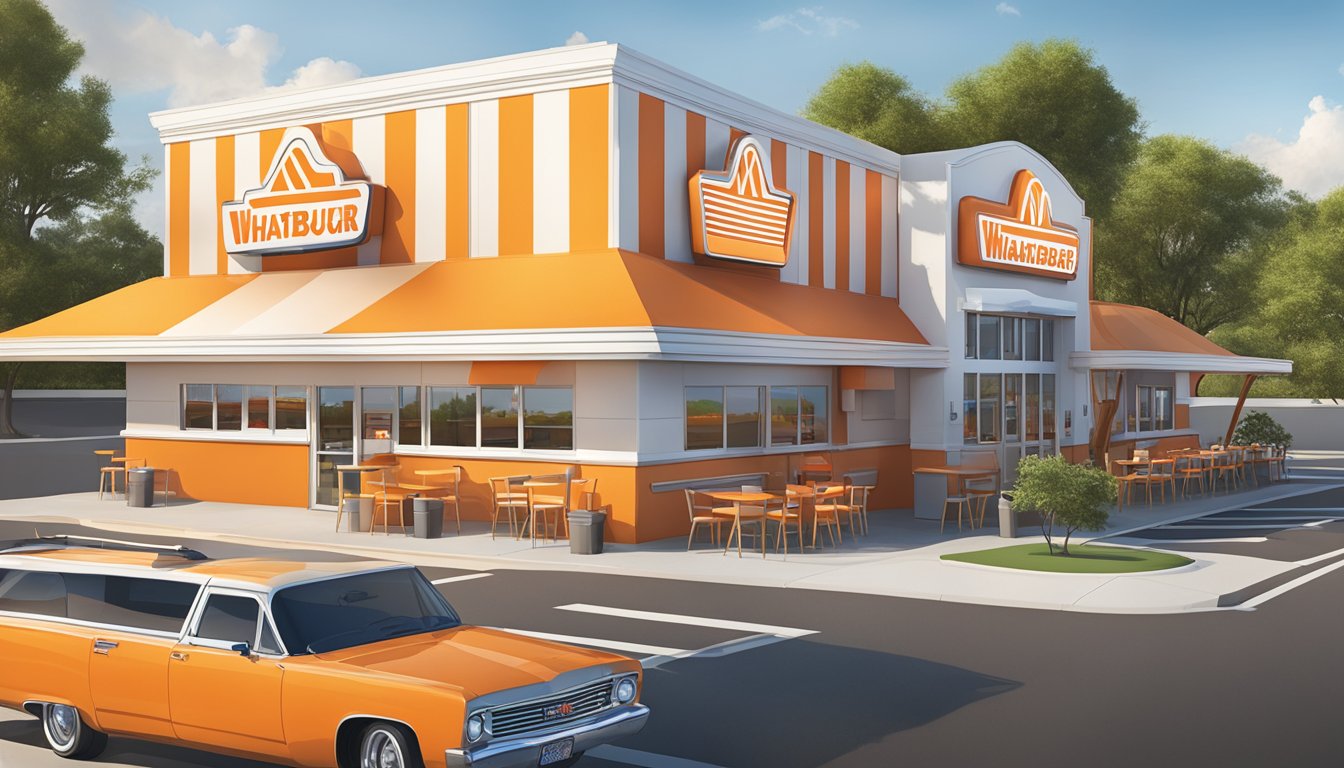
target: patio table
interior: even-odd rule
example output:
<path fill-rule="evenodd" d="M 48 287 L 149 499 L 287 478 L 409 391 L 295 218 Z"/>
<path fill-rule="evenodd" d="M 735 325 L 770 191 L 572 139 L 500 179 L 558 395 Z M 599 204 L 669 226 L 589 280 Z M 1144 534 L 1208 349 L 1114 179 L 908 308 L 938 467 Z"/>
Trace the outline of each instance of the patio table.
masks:
<path fill-rule="evenodd" d="M 737 533 L 739 559 L 741 555 L 741 535 L 742 503 L 763 503 L 780 498 L 777 494 L 762 492 L 721 491 L 704 491 L 705 495 L 717 500 L 733 503 L 734 513 L 734 523 L 725 546 L 724 554 L 726 555 L 734 533 Z M 764 524 L 762 524 L 759 536 L 761 543 L 762 558 L 766 556 Z"/>
<path fill-rule="evenodd" d="M 915 475 L 938 476 L 944 481 L 942 494 L 920 493 L 919 478 L 916 478 L 916 503 L 914 515 L 917 519 L 940 520 L 942 516 L 942 503 L 946 497 L 946 478 L 950 477 L 957 478 L 957 495 L 966 495 L 966 483 L 978 479 L 994 479 L 996 483 L 996 492 L 999 478 L 999 469 L 992 467 L 940 466 L 942 467 L 918 467 L 913 470 Z M 928 496 L 936 496 L 932 499 L 920 499 Z M 928 502 L 920 504 L 921 500 Z"/>

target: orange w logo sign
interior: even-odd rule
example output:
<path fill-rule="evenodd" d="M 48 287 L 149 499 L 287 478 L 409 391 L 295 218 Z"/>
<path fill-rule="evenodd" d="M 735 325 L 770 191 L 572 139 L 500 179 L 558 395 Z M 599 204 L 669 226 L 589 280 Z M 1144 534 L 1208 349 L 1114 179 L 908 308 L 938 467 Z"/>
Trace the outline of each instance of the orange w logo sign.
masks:
<path fill-rule="evenodd" d="M 242 200 L 223 204 L 225 248 L 229 253 L 263 255 L 294 253 L 349 247 L 363 242 L 368 238 L 372 187 L 365 181 L 346 181 L 340 168 L 325 156 L 312 132 L 305 128 L 295 128 L 287 132 L 261 188 L 246 191 Z"/>
<path fill-rule="evenodd" d="M 789 191 L 775 186 L 759 142 L 749 135 L 737 139 L 729 149 L 725 172 L 699 171 L 689 181 L 692 243 L 694 252 L 714 258 L 779 267 L 787 262 L 793 225 L 794 197 Z"/>
<path fill-rule="evenodd" d="M 1022 170 L 1015 174 L 1007 205 L 970 196 L 962 198 L 959 207 L 958 238 L 958 262 L 964 265 L 994 268 L 1066 280 L 1075 279 L 1078 267 L 1079 237 L 1075 229 L 1053 221 L 1049 196 L 1040 180 L 1030 171 Z"/>

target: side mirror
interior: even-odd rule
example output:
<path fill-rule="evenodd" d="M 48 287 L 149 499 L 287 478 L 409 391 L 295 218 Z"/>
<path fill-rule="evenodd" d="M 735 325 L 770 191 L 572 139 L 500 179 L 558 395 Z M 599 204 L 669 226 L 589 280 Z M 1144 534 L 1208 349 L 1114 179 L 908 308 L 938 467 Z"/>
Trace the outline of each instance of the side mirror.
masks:
<path fill-rule="evenodd" d="M 252 650 L 250 644 L 246 642 L 240 642 L 232 645 L 229 649 L 244 657 L 252 657 Z"/>

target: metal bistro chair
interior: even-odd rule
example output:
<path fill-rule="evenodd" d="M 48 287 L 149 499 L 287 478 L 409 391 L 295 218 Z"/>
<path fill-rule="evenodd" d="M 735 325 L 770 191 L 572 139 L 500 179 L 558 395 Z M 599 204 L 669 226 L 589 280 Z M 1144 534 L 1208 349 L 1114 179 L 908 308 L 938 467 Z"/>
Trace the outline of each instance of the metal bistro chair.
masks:
<path fill-rule="evenodd" d="M 817 487 L 814 499 L 814 522 L 812 536 L 812 546 L 816 548 L 819 526 L 824 524 L 833 546 L 837 546 L 843 542 L 840 526 L 840 514 L 850 514 L 850 507 L 841 501 L 848 495 L 846 486 L 840 485 L 823 488 Z"/>
<path fill-rule="evenodd" d="M 1165 495 L 1167 486 L 1170 486 L 1174 503 L 1176 496 L 1176 460 L 1168 458 L 1169 459 L 1151 459 L 1149 470 L 1145 483 L 1148 487 L 1148 494 L 1151 499 L 1151 486 L 1157 485 L 1161 502 L 1166 503 Z"/>
<path fill-rule="evenodd" d="M 569 467 L 563 474 L 540 476 L 532 476 L 531 481 L 554 481 L 555 485 L 563 488 L 562 493 L 556 494 L 537 493 L 535 488 L 528 489 L 530 493 L 528 499 L 529 513 L 524 524 L 534 545 L 537 536 L 536 521 L 539 513 L 541 518 L 543 542 L 548 535 L 553 540 L 557 539 L 559 520 L 552 525 L 550 516 L 554 513 L 559 517 L 565 515 L 570 507 L 573 476 L 573 468 Z"/>
<path fill-rule="evenodd" d="M 1201 496 L 1207 493 L 1204 481 L 1205 471 L 1202 458 L 1197 454 L 1186 452 L 1182 452 L 1176 455 L 1176 474 L 1181 483 L 1181 499 L 1187 498 L 1189 494 L 1189 486 L 1192 481 L 1198 481 Z"/>
<path fill-rule="evenodd" d="M 775 550 L 779 551 L 782 543 L 784 557 L 788 555 L 788 529 L 791 524 L 798 535 L 798 549 L 800 553 L 804 550 L 803 537 L 803 526 L 801 510 L 801 499 L 797 491 L 790 490 L 785 488 L 776 501 L 767 502 L 765 509 L 766 520 L 776 524 Z"/>

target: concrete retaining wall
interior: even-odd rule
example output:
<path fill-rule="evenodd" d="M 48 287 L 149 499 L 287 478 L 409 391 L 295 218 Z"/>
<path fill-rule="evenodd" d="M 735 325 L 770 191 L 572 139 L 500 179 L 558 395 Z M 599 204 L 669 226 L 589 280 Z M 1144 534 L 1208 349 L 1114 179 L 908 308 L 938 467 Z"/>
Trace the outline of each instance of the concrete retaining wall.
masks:
<path fill-rule="evenodd" d="M 1276 398 L 1248 398 L 1242 414 L 1254 410 L 1267 412 L 1293 435 L 1293 448 L 1301 450 L 1344 450 L 1344 401 Z M 1237 398 L 1192 397 L 1190 413 L 1191 427 L 1200 433 L 1202 445 L 1220 441 L 1224 438 Z"/>

